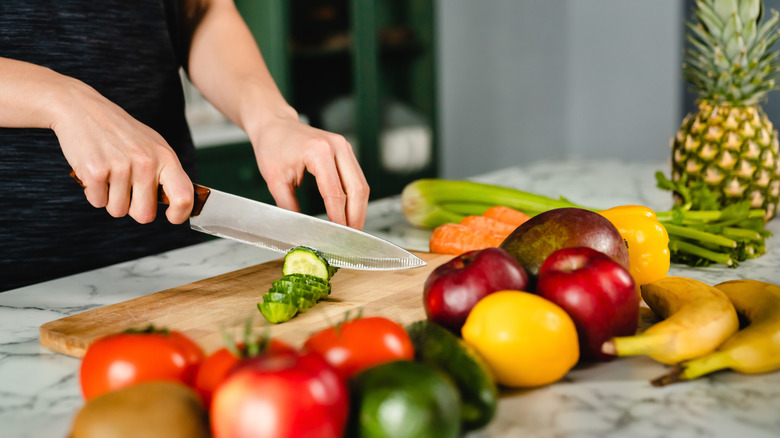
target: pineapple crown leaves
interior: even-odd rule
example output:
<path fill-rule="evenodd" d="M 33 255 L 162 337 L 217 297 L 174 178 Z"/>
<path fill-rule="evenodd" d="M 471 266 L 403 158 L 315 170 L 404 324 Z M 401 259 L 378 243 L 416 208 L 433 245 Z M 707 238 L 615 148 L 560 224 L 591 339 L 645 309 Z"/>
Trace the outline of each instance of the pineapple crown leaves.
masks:
<path fill-rule="evenodd" d="M 771 49 L 780 36 L 777 27 L 780 18 L 777 11 L 771 11 L 771 17 L 763 21 L 763 5 L 761 0 L 697 0 L 695 13 L 698 23 L 687 22 L 688 31 L 686 37 L 690 44 L 683 67 L 683 75 L 702 99 L 725 102 L 735 105 L 753 105 L 763 99 L 768 92 L 776 88 L 775 77 L 780 70 L 780 63 L 777 52 Z"/>

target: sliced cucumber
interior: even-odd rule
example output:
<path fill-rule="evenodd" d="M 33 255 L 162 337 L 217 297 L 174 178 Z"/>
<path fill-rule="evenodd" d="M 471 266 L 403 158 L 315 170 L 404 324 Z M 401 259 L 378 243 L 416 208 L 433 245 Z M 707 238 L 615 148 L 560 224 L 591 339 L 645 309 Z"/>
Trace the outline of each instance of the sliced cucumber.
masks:
<path fill-rule="evenodd" d="M 306 299 L 302 297 L 294 297 L 294 299 L 296 303 L 298 311 L 298 313 L 304 313 L 316 304 L 316 302 L 313 302 Z"/>
<path fill-rule="evenodd" d="M 322 287 L 330 290 L 330 281 L 323 279 L 319 277 L 307 274 L 295 273 L 287 274 L 280 278 L 280 280 L 298 282 L 303 283 L 309 285 L 313 285 Z"/>
<path fill-rule="evenodd" d="M 319 277 L 306 274 L 294 273 L 283 276 L 279 281 L 289 281 L 310 286 L 311 288 L 319 290 L 321 297 L 320 299 L 327 297 L 331 291 L 331 286 L 330 282 Z"/>
<path fill-rule="evenodd" d="M 295 305 L 285 303 L 273 302 L 263 302 L 258 304 L 258 308 L 262 315 L 270 322 L 275 324 L 287 321 L 293 317 L 298 313 L 298 307 Z"/>
<path fill-rule="evenodd" d="M 292 305 L 295 304 L 295 299 L 292 295 L 276 292 L 272 290 L 263 295 L 263 302 L 272 302 L 288 304 Z"/>
<path fill-rule="evenodd" d="M 304 246 L 299 246 L 290 250 L 285 256 L 283 266 L 283 275 L 297 273 L 311 275 L 327 280 L 332 277 L 333 271 L 330 267 L 329 263 L 321 253 L 315 249 Z"/>
<path fill-rule="evenodd" d="M 331 266 L 318 250 L 299 245 L 288 252 L 284 259 L 282 270 L 283 276 L 279 279 L 273 282 L 268 292 L 263 295 L 263 302 L 258 303 L 259 310 L 269 322 L 276 323 L 287 321 L 299 313 L 305 312 L 312 307 L 320 300 L 328 296 L 331 291 L 330 279 L 337 269 Z"/>
<path fill-rule="evenodd" d="M 284 280 L 277 280 L 272 283 L 271 290 L 282 293 L 296 294 L 305 296 L 312 301 L 319 301 L 323 296 L 327 296 L 327 289 L 321 285 L 309 284 L 299 282 Z"/>
<path fill-rule="evenodd" d="M 448 330 L 432 322 L 424 320 L 410 324 L 406 329 L 414 346 L 416 359 L 422 362 L 440 369 L 450 376 L 458 388 L 461 396 L 461 422 L 464 430 L 473 430 L 483 427 L 489 423 L 495 414 L 498 401 L 498 390 L 487 365 L 474 349 Z"/>
<path fill-rule="evenodd" d="M 269 292 L 263 295 L 263 302 L 274 302 L 294 305 L 298 308 L 299 312 L 304 312 L 315 305 L 317 299 L 311 299 L 312 294 L 294 293 L 287 293 L 279 292 L 272 288 Z"/>

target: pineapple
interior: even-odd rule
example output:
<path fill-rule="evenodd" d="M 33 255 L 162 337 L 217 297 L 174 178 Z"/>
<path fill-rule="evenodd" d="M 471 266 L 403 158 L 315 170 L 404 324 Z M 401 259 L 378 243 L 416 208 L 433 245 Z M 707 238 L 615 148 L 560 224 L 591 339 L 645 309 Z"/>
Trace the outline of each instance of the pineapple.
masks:
<path fill-rule="evenodd" d="M 774 77 L 780 64 L 772 45 L 780 36 L 776 30 L 779 14 L 773 10 L 769 18 L 762 21 L 763 7 L 761 0 L 697 0 L 695 12 L 698 24 L 688 23 L 687 37 L 692 46 L 686 54 L 683 68 L 684 76 L 698 94 L 698 112 L 685 117 L 679 130 L 671 141 L 672 182 L 685 181 L 688 186 L 700 181 L 705 182 L 722 206 L 749 199 L 752 207 L 763 210 L 765 220 L 771 219 L 776 213 L 780 191 L 780 160 L 778 156 L 778 133 L 760 106 L 769 91 L 775 89 Z M 702 207 L 693 204 L 694 209 Z"/>

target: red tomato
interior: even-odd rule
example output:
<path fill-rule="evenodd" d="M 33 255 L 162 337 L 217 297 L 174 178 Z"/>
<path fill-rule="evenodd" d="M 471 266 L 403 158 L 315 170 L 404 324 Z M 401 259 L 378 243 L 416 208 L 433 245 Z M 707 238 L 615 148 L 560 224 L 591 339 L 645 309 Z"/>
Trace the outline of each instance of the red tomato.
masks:
<path fill-rule="evenodd" d="M 384 317 L 367 317 L 346 321 L 335 327 L 328 328 L 314 334 L 304 343 L 304 349 L 316 352 L 323 356 L 346 379 L 363 370 L 383 363 L 398 360 L 412 360 L 414 356 L 414 347 L 405 329 L 397 323 Z"/>
<path fill-rule="evenodd" d="M 249 358 L 235 356 L 228 348 L 224 347 L 210 354 L 203 362 L 199 368 L 194 381 L 194 388 L 200 395 L 206 407 L 210 406 L 213 394 L 217 388 L 227 377 L 237 364 Z M 276 339 L 272 339 L 265 350 L 259 354 L 274 354 L 293 353 L 296 351 L 292 347 Z M 244 344 L 242 343 L 236 345 L 240 352 L 246 353 Z"/>
<path fill-rule="evenodd" d="M 188 385 L 193 383 L 198 368 L 205 356 L 201 348 L 191 339 L 179 332 L 174 331 L 168 332 L 150 331 L 138 333 L 122 333 L 111 335 L 98 339 L 89 346 L 81 363 L 80 378 L 82 393 L 87 400 L 106 392 L 128 386 L 139 382 L 164 380 L 181 382 Z"/>
<path fill-rule="evenodd" d="M 345 383 L 334 369 L 318 354 L 311 352 L 260 356 L 242 361 L 216 390 L 211 407 L 211 425 L 214 438 L 277 438 L 296 437 L 339 438 L 343 436 L 348 413 L 348 391 Z"/>

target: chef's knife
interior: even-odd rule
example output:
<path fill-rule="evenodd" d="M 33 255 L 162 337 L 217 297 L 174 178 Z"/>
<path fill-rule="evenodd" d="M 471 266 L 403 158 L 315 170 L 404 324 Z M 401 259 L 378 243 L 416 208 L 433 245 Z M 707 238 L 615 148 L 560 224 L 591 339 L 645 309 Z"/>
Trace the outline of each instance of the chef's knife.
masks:
<path fill-rule="evenodd" d="M 319 250 L 332 266 L 352 269 L 373 270 L 391 270 L 418 267 L 426 264 L 423 260 L 391 242 L 365 232 L 329 221 L 227 193 L 193 183 L 195 191 L 195 203 L 189 220 L 191 228 L 197 231 L 250 244 L 283 253 L 297 246 L 303 245 Z M 164 204 L 169 202 L 161 187 L 157 199 Z M 75 173 L 71 171 L 71 176 L 81 184 Z"/>

